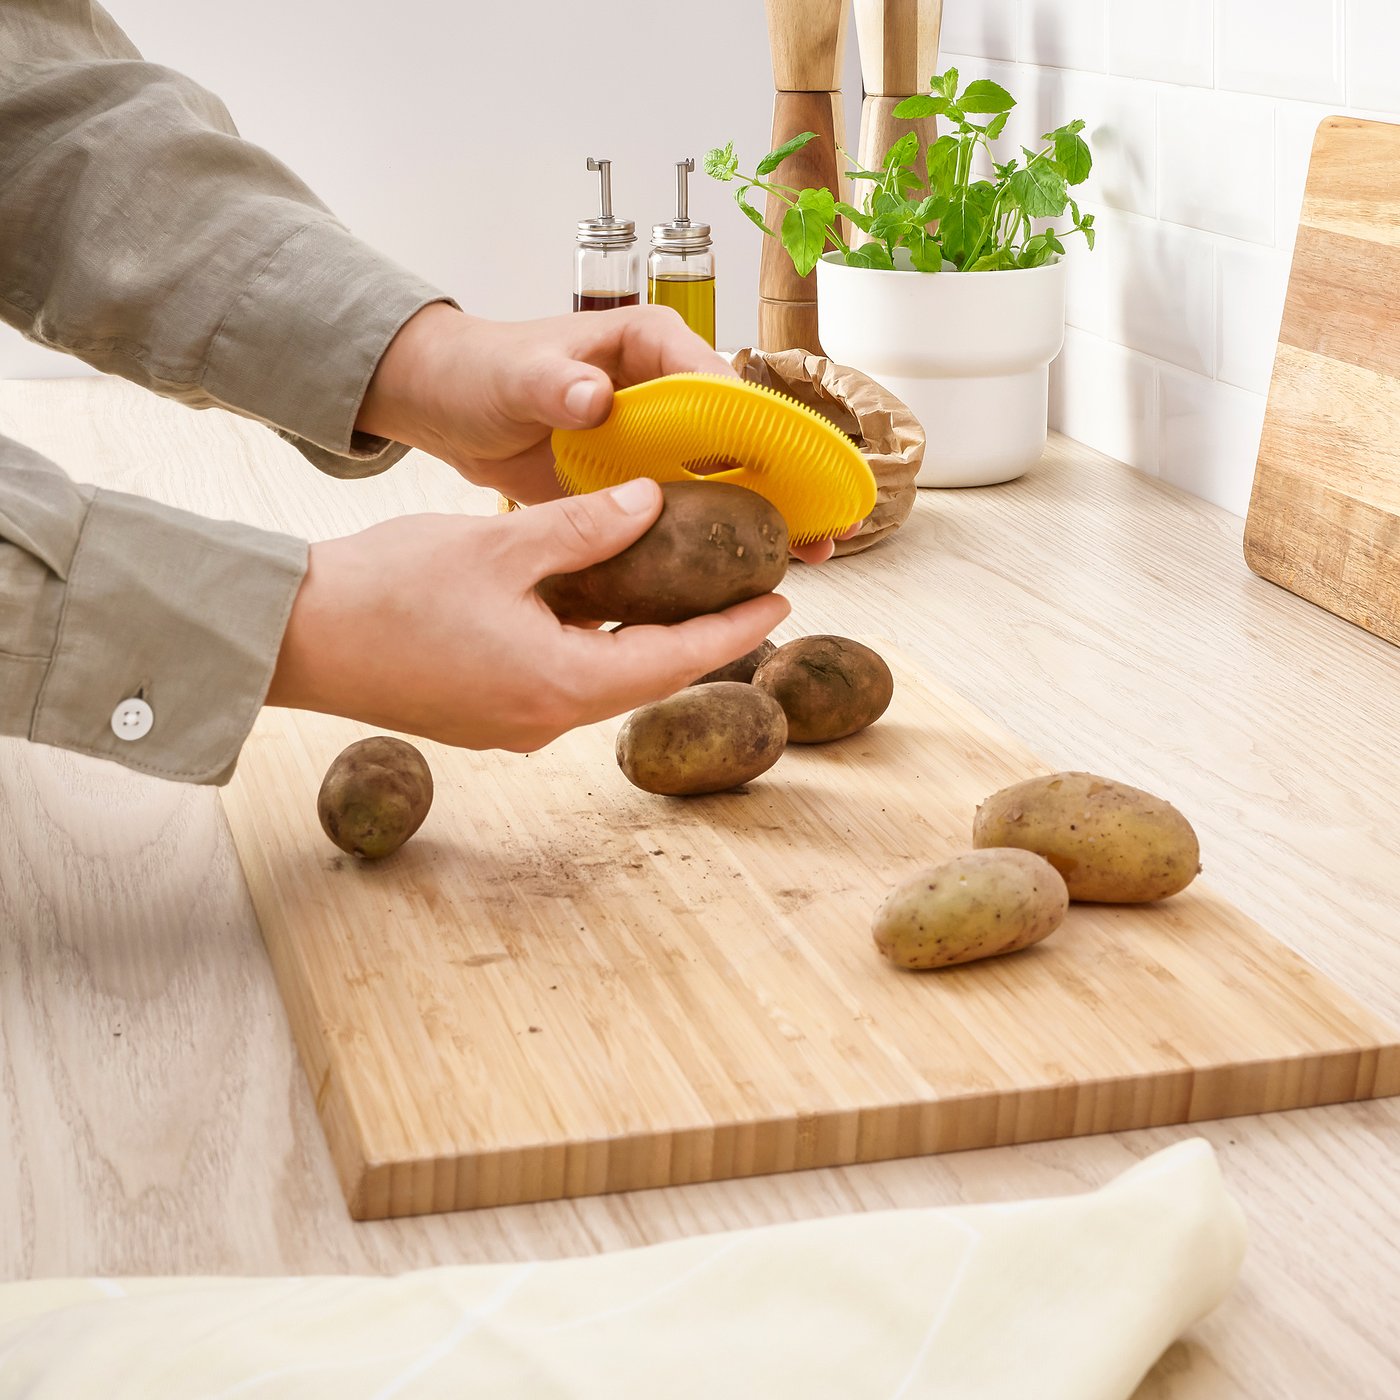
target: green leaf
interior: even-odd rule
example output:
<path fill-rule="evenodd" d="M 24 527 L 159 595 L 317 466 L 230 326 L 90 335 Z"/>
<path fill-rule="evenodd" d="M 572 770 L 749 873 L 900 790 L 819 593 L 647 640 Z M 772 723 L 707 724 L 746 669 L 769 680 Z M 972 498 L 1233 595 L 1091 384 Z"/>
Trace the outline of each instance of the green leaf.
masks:
<path fill-rule="evenodd" d="M 835 199 L 828 189 L 808 189 L 801 190 L 797 204 L 786 211 L 781 228 L 781 239 L 790 256 L 799 275 L 806 276 L 813 270 L 827 242 L 827 229 L 835 217 Z"/>
<path fill-rule="evenodd" d="M 732 140 L 721 148 L 714 148 L 707 152 L 704 158 L 703 167 L 707 174 L 718 180 L 725 181 L 732 179 L 737 171 L 738 161 Z"/>
<path fill-rule="evenodd" d="M 886 171 L 871 171 L 853 167 L 848 169 L 845 173 L 848 178 L 855 180 L 866 180 L 882 182 L 886 179 Z"/>
<path fill-rule="evenodd" d="M 1010 196 L 1028 218 L 1057 217 L 1064 212 L 1068 194 L 1064 176 L 1048 161 L 1033 158 L 1025 168 L 1011 175 L 1006 187 Z"/>
<path fill-rule="evenodd" d="M 950 134 L 940 136 L 927 148 L 926 161 L 930 192 L 947 194 L 951 192 L 960 149 L 958 138 Z"/>
<path fill-rule="evenodd" d="M 887 270 L 894 270 L 893 260 L 883 243 L 871 242 L 849 250 L 843 259 L 848 266 Z"/>
<path fill-rule="evenodd" d="M 946 109 L 946 100 L 925 94 L 906 97 L 897 105 L 892 114 L 895 118 L 906 120 L 920 120 L 937 114 L 941 105 Z"/>
<path fill-rule="evenodd" d="M 1004 247 L 997 247 L 978 257 L 967 270 L 975 272 L 1008 270 L 1018 265 L 1008 249 Z"/>
<path fill-rule="evenodd" d="M 787 158 L 803 148 L 818 136 L 816 132 L 806 131 L 794 137 L 779 147 L 771 151 L 761 159 L 756 168 L 756 174 L 762 176 L 770 173 Z"/>
<path fill-rule="evenodd" d="M 913 224 L 924 225 L 931 221 L 941 218 L 948 208 L 949 201 L 946 196 L 930 195 L 920 202 L 913 212 Z"/>
<path fill-rule="evenodd" d="M 934 273 L 941 271 L 943 261 L 942 252 L 937 238 L 929 235 L 919 228 L 910 230 L 907 240 L 912 265 L 917 272 Z"/>
<path fill-rule="evenodd" d="M 1078 185 L 1088 177 L 1092 167 L 1092 157 L 1087 143 L 1076 133 L 1065 130 L 1053 134 L 1056 163 L 1060 166 L 1069 185 Z"/>
<path fill-rule="evenodd" d="M 847 203 L 837 201 L 834 206 L 836 211 L 846 217 L 854 226 L 867 233 L 870 231 L 871 217 Z"/>
<path fill-rule="evenodd" d="M 872 211 L 874 215 L 879 216 L 903 208 L 906 202 L 901 196 L 891 191 L 883 190 L 875 193 L 872 203 Z"/>
<path fill-rule="evenodd" d="M 766 234 L 775 237 L 774 232 L 766 223 L 763 216 L 746 198 L 751 186 L 745 184 L 735 191 L 736 202 L 745 216 Z"/>
<path fill-rule="evenodd" d="M 986 236 L 996 195 L 995 188 L 987 181 L 979 181 L 954 191 L 947 211 L 940 222 L 940 241 L 945 258 L 959 266 L 978 248 Z"/>
<path fill-rule="evenodd" d="M 899 242 L 912 225 L 914 211 L 912 206 L 902 203 L 897 207 L 875 217 L 872 221 L 868 231 L 872 237 L 889 242 Z"/>
<path fill-rule="evenodd" d="M 896 175 L 896 183 L 901 194 L 907 195 L 914 190 L 922 188 L 923 183 L 916 172 L 908 167 L 900 169 Z"/>
<path fill-rule="evenodd" d="M 984 129 L 988 140 L 997 140 L 1003 132 L 1009 118 L 1009 111 L 1003 111 L 994 116 Z"/>
<path fill-rule="evenodd" d="M 919 138 L 916 132 L 910 131 L 901 136 L 886 152 L 883 163 L 887 171 L 891 168 L 897 166 L 901 167 L 908 166 L 917 156 L 919 148 Z"/>
<path fill-rule="evenodd" d="M 983 79 L 972 82 L 957 98 L 958 105 L 967 113 L 985 114 L 1009 112 L 1015 105 L 1015 100 L 1007 90 L 991 80 Z"/>
<path fill-rule="evenodd" d="M 957 99 L 957 87 L 959 79 L 958 68 L 952 67 L 941 75 L 935 75 L 930 84 L 931 88 L 937 88 L 951 103 Z"/>
<path fill-rule="evenodd" d="M 1005 181 L 1017 169 L 1019 162 L 1013 159 L 1005 164 L 994 164 L 994 171 L 999 181 Z"/>

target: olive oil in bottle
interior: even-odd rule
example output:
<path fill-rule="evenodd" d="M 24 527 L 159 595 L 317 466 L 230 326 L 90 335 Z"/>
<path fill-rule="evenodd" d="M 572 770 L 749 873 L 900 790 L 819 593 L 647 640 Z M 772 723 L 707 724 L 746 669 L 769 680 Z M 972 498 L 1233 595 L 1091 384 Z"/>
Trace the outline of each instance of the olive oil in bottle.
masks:
<path fill-rule="evenodd" d="M 691 221 L 688 215 L 687 176 L 696 166 L 692 157 L 677 163 L 677 214 L 673 221 L 653 226 L 651 251 L 648 260 L 648 304 L 669 306 L 678 312 L 693 331 L 713 347 L 716 343 L 715 308 L 715 267 L 710 224 Z"/>
<path fill-rule="evenodd" d="M 667 306 L 677 311 L 690 327 L 713 347 L 715 343 L 715 279 L 713 275 L 687 275 L 679 276 L 663 273 L 648 278 L 648 304 Z"/>
<path fill-rule="evenodd" d="M 640 263 L 634 221 L 617 218 L 612 211 L 610 160 L 589 157 L 587 164 L 589 170 L 598 172 L 600 177 L 600 213 L 597 218 L 579 221 L 577 226 L 573 289 L 573 308 L 574 312 L 602 310 L 638 305 L 640 300 Z"/>

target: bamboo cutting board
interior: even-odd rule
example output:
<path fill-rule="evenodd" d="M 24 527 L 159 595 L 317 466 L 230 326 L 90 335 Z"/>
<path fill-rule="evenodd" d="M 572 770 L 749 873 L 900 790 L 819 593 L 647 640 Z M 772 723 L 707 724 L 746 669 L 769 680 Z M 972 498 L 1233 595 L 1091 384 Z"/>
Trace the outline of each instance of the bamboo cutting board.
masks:
<path fill-rule="evenodd" d="M 1392 642 L 1400 642 L 1400 126 L 1332 116 L 1320 124 L 1313 148 L 1246 528 L 1245 555 L 1253 571 Z"/>
<path fill-rule="evenodd" d="M 896 699 L 879 724 L 834 746 L 790 748 L 775 768 L 741 792 L 691 799 L 662 799 L 630 788 L 613 762 L 616 721 L 573 733 L 530 757 L 422 746 L 435 772 L 436 804 L 420 833 L 392 858 L 366 865 L 336 851 L 319 830 L 314 800 L 324 768 L 363 727 L 325 716 L 264 711 L 223 801 L 350 1212 L 363 1219 L 582 1195 L 1133 1128 L 1400 1093 L 1398 1035 L 1201 883 L 1157 907 L 1077 906 L 1049 941 L 1019 954 L 931 974 L 900 973 L 872 947 L 871 914 L 892 885 L 968 845 L 974 807 L 984 795 L 1045 768 L 970 705 L 894 656 Z"/>

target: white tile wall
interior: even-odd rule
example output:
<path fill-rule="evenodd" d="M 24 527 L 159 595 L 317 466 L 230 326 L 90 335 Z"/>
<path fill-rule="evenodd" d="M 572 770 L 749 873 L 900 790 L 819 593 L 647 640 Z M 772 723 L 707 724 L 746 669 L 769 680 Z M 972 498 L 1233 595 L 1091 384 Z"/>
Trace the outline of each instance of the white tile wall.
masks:
<path fill-rule="evenodd" d="M 1343 0 L 1216 0 L 1216 86 L 1226 89 L 1324 102 L 1345 102 Z"/>
<path fill-rule="evenodd" d="M 1274 229 L 1274 111 L 1269 99 L 1190 88 L 1168 88 L 1159 95 L 1157 108 L 1159 189 L 1159 214 L 1162 220 L 1263 243 L 1272 242 Z"/>
<path fill-rule="evenodd" d="M 1345 16 L 1346 41 L 1345 48 L 1346 101 L 1356 107 L 1391 111 L 1400 110 L 1400 4 L 1395 0 L 1347 0 Z"/>
<path fill-rule="evenodd" d="M 1051 416 L 1057 429 L 1242 514 L 1247 504 L 1313 136 L 1320 121 L 1334 112 L 1400 122 L 1400 0 L 1176 0 L 1168 7 L 1136 0 L 943 0 L 943 63 L 956 63 L 969 78 L 988 70 L 1024 104 L 1018 134 L 1084 116 L 1096 166 L 1080 201 L 1099 216 L 1098 251 L 1072 254 L 1065 348 L 1052 370 Z"/>
<path fill-rule="evenodd" d="M 1213 0 L 1176 0 L 1170 4 L 1153 3 L 1149 0 L 1106 0 L 1108 28 L 1108 71 L 1124 76 L 1176 83 L 1209 86 L 1213 79 Z M 979 0 L 945 0 L 945 9 L 960 9 Z M 1033 54 L 1026 53 L 1026 61 L 1039 62 Z"/>

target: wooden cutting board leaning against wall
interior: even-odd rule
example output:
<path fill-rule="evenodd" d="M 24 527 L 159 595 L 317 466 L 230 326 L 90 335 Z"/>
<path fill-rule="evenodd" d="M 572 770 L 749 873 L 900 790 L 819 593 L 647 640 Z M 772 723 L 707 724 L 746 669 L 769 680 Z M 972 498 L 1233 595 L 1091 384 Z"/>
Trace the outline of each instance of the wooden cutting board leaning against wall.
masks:
<path fill-rule="evenodd" d="M 1321 123 L 1314 142 L 1245 533 L 1246 560 L 1255 572 L 1394 643 L 1400 643 L 1400 126 L 1332 116 Z"/>
<path fill-rule="evenodd" d="M 875 727 L 831 746 L 794 747 L 744 791 L 691 799 L 663 799 L 631 788 L 614 764 L 615 721 L 575 732 L 529 757 L 421 745 L 435 773 L 436 802 L 422 830 L 394 856 L 370 865 L 335 851 L 320 829 L 314 805 L 322 774 L 343 746 L 369 731 L 337 718 L 268 709 L 259 720 L 223 800 L 295 1037 L 352 1215 L 371 1218 L 599 1193 L 1165 1124 L 1400 1093 L 1400 1037 L 1201 882 L 1157 907 L 1077 906 L 1050 940 L 1022 953 L 931 974 L 901 973 L 875 953 L 871 917 L 891 886 L 969 845 L 974 807 L 988 793 L 1046 769 L 974 708 L 882 647 L 896 670 L 895 702 Z"/>

